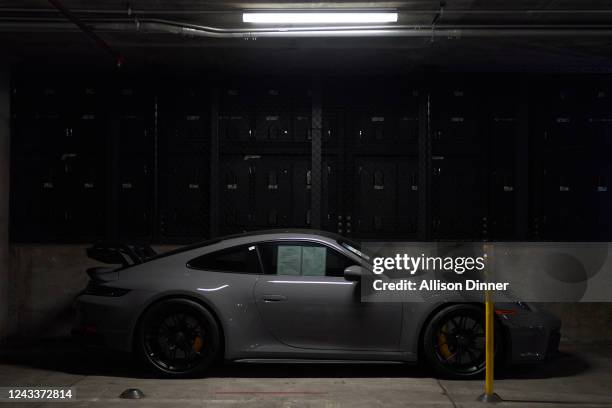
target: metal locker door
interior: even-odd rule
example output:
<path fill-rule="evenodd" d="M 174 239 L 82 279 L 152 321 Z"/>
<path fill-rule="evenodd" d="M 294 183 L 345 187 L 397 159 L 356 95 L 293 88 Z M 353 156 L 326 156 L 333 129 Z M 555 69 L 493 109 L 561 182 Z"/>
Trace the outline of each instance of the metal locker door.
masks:
<path fill-rule="evenodd" d="M 227 234 L 237 232 L 241 232 L 252 228 L 253 224 L 253 208 L 252 210 L 253 198 L 252 196 L 254 167 L 253 160 L 245 160 L 240 156 L 226 156 L 221 159 L 220 201 L 221 207 L 220 232 Z"/>
<path fill-rule="evenodd" d="M 481 148 L 480 137 L 477 126 L 476 109 L 477 99 L 471 92 L 461 87 L 451 87 L 450 89 L 435 93 L 432 104 L 433 118 L 433 142 L 432 149 L 435 154 L 447 155 L 452 154 L 477 154 Z"/>
<path fill-rule="evenodd" d="M 311 167 L 311 160 L 305 159 L 297 159 L 293 160 L 292 173 L 292 188 L 293 192 L 292 207 L 292 216 L 289 224 L 294 227 L 309 227 L 312 225 L 311 202 L 311 190 L 312 186 Z"/>
<path fill-rule="evenodd" d="M 368 109 L 360 109 L 353 112 L 353 128 L 352 130 L 353 136 L 358 144 L 366 146 L 376 146 L 376 145 L 392 143 L 394 138 L 394 125 L 395 117 L 384 110 Z"/>
<path fill-rule="evenodd" d="M 200 237 L 207 236 L 208 230 L 208 187 L 206 165 L 208 157 L 196 153 L 174 153 L 168 157 L 167 188 L 167 202 L 164 211 L 164 234 L 168 236 L 183 237 Z"/>
<path fill-rule="evenodd" d="M 544 173 L 542 190 L 543 198 L 542 202 L 543 206 L 544 220 L 542 227 L 543 231 L 543 238 L 555 240 L 579 239 L 577 232 L 582 226 L 579 220 L 585 215 L 578 212 L 579 202 L 583 197 L 581 190 L 585 187 L 582 183 L 578 170 L 579 162 L 575 162 L 571 155 L 563 155 L 558 152 L 553 156 L 545 157 Z"/>
<path fill-rule="evenodd" d="M 375 111 L 370 111 L 366 119 L 366 127 L 365 144 L 372 145 L 386 144 L 393 143 L 394 139 L 394 133 L 395 117 L 390 112 L 377 110 Z"/>
<path fill-rule="evenodd" d="M 418 196 L 419 192 L 418 179 L 418 163 L 416 158 L 410 157 L 399 158 L 398 169 L 398 192 L 397 225 L 398 236 L 403 237 L 409 237 L 414 236 L 417 232 L 418 208 Z"/>
<path fill-rule="evenodd" d="M 182 111 L 175 114 L 175 118 L 176 118 L 174 135 L 170 141 L 170 148 L 175 151 L 179 148 L 192 151 L 197 148 L 202 149 L 207 145 L 209 130 L 207 124 L 208 124 L 202 112 L 192 111 Z"/>
<path fill-rule="evenodd" d="M 53 156 L 39 157 L 38 170 L 38 197 L 35 202 L 35 209 L 34 213 L 42 226 L 43 234 L 51 238 L 67 236 L 67 223 L 70 215 L 67 210 L 65 195 L 65 186 L 66 178 L 61 165 L 61 161 L 54 154 Z"/>
<path fill-rule="evenodd" d="M 586 130 L 587 134 L 586 139 L 591 142 L 591 146 L 597 149 L 604 148 L 609 149 L 612 145 L 612 97 L 611 90 L 606 87 L 601 86 L 593 88 L 589 95 L 589 99 L 587 102 L 585 117 Z"/>
<path fill-rule="evenodd" d="M 69 136 L 64 144 L 66 151 L 83 153 L 84 152 L 96 153 L 104 150 L 104 144 L 107 127 L 106 117 L 102 113 L 103 96 L 98 89 L 93 86 L 81 86 L 74 87 L 71 91 L 70 100 L 68 104 L 70 111 L 68 114 L 69 128 Z"/>
<path fill-rule="evenodd" d="M 293 120 L 292 126 L 293 128 L 293 140 L 297 142 L 307 142 L 312 139 L 311 130 L 312 125 L 310 113 L 303 111 L 296 114 L 292 116 Z"/>
<path fill-rule="evenodd" d="M 74 151 L 83 153 L 87 152 L 95 154 L 104 151 L 105 148 L 104 143 L 105 139 L 106 123 L 97 113 L 78 113 L 71 121 L 69 138 L 67 138 L 67 151 Z"/>
<path fill-rule="evenodd" d="M 263 157 L 255 162 L 255 184 L 254 193 L 255 215 L 255 225 L 260 228 L 286 227 L 291 225 L 292 211 L 292 169 L 291 162 L 287 160 L 282 160 L 272 157 Z"/>
<path fill-rule="evenodd" d="M 489 204 L 487 222 L 482 224 L 486 227 L 486 236 L 495 239 L 508 239 L 514 237 L 515 233 L 516 217 L 515 186 L 515 175 L 517 143 L 517 105 L 515 100 L 490 101 L 493 109 L 488 118 L 487 125 L 489 147 L 488 151 L 489 157 L 488 162 Z"/>
<path fill-rule="evenodd" d="M 432 198 L 434 203 L 433 220 L 433 233 L 436 238 L 447 239 L 479 239 L 482 235 L 482 229 L 486 216 L 486 202 L 487 192 L 483 180 L 483 170 L 482 163 L 478 160 L 470 158 L 445 158 L 441 160 L 435 160 L 433 165 L 434 171 L 432 182 L 433 186 Z"/>
<path fill-rule="evenodd" d="M 397 177 L 396 164 L 387 160 L 368 158 L 361 158 L 356 161 L 356 168 L 359 190 L 359 194 L 357 198 L 358 206 L 355 216 L 357 224 L 357 231 L 362 234 L 374 233 L 379 234 L 387 234 L 395 231 L 397 190 Z"/>
<path fill-rule="evenodd" d="M 152 177 L 147 157 L 140 155 L 127 155 L 120 158 L 119 179 L 119 229 L 122 237 L 131 238 L 143 238 L 150 236 L 151 191 Z"/>
<path fill-rule="evenodd" d="M 329 146 L 329 147 L 338 145 L 339 131 L 339 113 L 335 111 L 324 110 L 322 118 L 322 141 L 324 146 Z"/>
<path fill-rule="evenodd" d="M 254 140 L 255 134 L 252 96 L 247 92 L 243 92 L 237 89 L 227 89 L 219 95 L 221 96 L 219 111 L 219 134 L 222 142 L 244 142 Z"/>
<path fill-rule="evenodd" d="M 152 97 L 144 93 L 141 89 L 137 89 L 130 87 L 121 88 L 117 101 L 119 108 L 119 148 L 122 153 L 130 154 L 148 152 L 152 151 L 153 143 L 153 132 L 149 129 L 154 111 L 154 102 Z"/>
<path fill-rule="evenodd" d="M 323 160 L 322 166 L 322 181 L 321 214 L 321 228 L 330 231 L 337 231 L 337 225 L 336 221 L 339 210 L 338 206 L 337 185 L 337 161 L 330 158 Z M 344 231 L 347 235 L 351 234 L 354 227 L 351 215 L 347 214 L 346 218 L 344 221 Z"/>
<path fill-rule="evenodd" d="M 575 89 L 568 87 L 566 88 L 558 88 L 549 90 L 545 96 L 547 102 L 544 104 L 546 112 L 543 116 L 545 119 L 544 137 L 546 146 L 556 148 L 561 148 L 571 146 L 577 146 L 582 144 L 586 141 L 581 136 L 580 132 L 583 125 L 582 121 L 581 102 Z"/>
<path fill-rule="evenodd" d="M 494 239 L 507 239 L 513 237 L 515 230 L 515 224 L 516 208 L 514 167 L 501 164 L 490 170 L 489 185 L 489 206 L 487 227 L 486 231 L 488 236 Z"/>
<path fill-rule="evenodd" d="M 42 152 L 61 150 L 61 146 L 70 135 L 68 119 L 69 113 L 68 106 L 69 96 L 64 89 L 59 87 L 54 84 L 48 85 L 38 85 L 28 93 L 33 92 L 33 97 L 32 110 L 36 124 L 36 129 L 38 133 L 37 140 Z"/>
<path fill-rule="evenodd" d="M 71 157 L 66 157 L 63 162 L 65 171 L 66 183 L 64 194 L 69 219 L 67 228 L 74 237 L 80 237 L 84 238 L 101 236 L 104 232 L 105 210 L 105 164 L 102 156 L 93 154 L 78 154 Z"/>
<path fill-rule="evenodd" d="M 254 137 L 254 129 L 253 129 L 251 116 L 247 111 L 241 110 L 222 110 L 219 116 L 219 132 L 221 140 L 227 142 L 236 141 L 240 141 L 242 142 L 252 140 Z"/>
<path fill-rule="evenodd" d="M 256 124 L 255 135 L 256 141 L 267 142 L 291 141 L 293 136 L 290 133 L 288 114 L 286 112 L 276 109 L 264 109 L 256 113 L 255 126 Z"/>
<path fill-rule="evenodd" d="M 122 153 L 132 154 L 136 154 L 148 151 L 152 148 L 153 144 L 151 135 L 150 135 L 146 126 L 144 117 L 136 114 L 129 113 L 120 115 L 120 125 L 119 148 Z"/>
<path fill-rule="evenodd" d="M 419 124 L 419 116 L 418 111 L 406 111 L 400 112 L 398 119 L 398 129 L 396 137 L 396 142 L 403 146 L 414 146 L 416 152 L 416 146 L 418 138 Z"/>
<path fill-rule="evenodd" d="M 592 178 L 594 182 L 591 186 L 591 190 L 589 203 L 594 203 L 593 207 L 594 218 L 590 223 L 592 234 L 590 239 L 605 241 L 612 241 L 612 214 L 609 209 L 612 208 L 612 177 L 612 166 L 606 156 L 597 160 L 597 167 L 593 173 L 596 177 Z"/>

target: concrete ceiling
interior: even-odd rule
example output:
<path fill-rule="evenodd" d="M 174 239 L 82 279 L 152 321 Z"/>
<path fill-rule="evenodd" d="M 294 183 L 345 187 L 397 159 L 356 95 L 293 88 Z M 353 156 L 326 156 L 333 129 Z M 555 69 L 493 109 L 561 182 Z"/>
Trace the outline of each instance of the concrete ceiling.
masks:
<path fill-rule="evenodd" d="M 600 0 L 449 0 L 444 2 L 428 0 L 389 2 L 326 2 L 196 1 L 129 1 L 130 14 L 127 1 L 105 0 L 99 1 L 63 0 L 62 4 L 80 19 L 92 27 L 105 42 L 124 56 L 127 68 L 137 70 L 281 74 L 406 73 L 431 69 L 447 71 L 595 72 L 612 73 L 612 57 L 609 45 L 612 41 L 612 2 Z M 385 8 L 398 10 L 400 18 L 396 26 L 418 28 L 432 34 L 406 37 L 320 38 L 260 38 L 256 39 L 191 37 L 168 32 L 137 29 L 136 21 L 165 21 L 226 29 L 244 29 L 240 10 L 251 9 L 274 9 L 345 8 L 356 9 Z M 28 0 L 0 0 L 0 51 L 20 66 L 57 68 L 89 66 L 114 68 L 113 59 L 47 2 Z M 476 27 L 494 30 L 505 27 L 536 28 L 558 28 L 555 35 L 502 35 L 454 36 L 438 35 L 446 27 L 459 28 Z M 574 27 L 581 30 L 593 27 L 603 30 L 588 34 L 572 35 Z M 107 22 L 121 22 L 122 29 L 109 29 Z"/>

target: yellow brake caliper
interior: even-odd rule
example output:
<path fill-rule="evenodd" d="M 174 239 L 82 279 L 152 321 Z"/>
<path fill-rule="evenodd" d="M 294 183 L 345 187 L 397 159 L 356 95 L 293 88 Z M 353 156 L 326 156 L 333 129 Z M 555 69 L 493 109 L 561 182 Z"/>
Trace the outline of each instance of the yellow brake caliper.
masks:
<path fill-rule="evenodd" d="M 202 350 L 203 341 L 201 336 L 197 336 L 194 340 L 192 347 L 192 349 L 196 352 L 200 352 L 201 348 Z"/>
<path fill-rule="evenodd" d="M 451 357 L 452 354 L 449 349 L 446 337 L 447 336 L 443 333 L 446 329 L 446 323 L 439 331 L 437 336 L 439 349 L 443 357 L 447 360 Z"/>

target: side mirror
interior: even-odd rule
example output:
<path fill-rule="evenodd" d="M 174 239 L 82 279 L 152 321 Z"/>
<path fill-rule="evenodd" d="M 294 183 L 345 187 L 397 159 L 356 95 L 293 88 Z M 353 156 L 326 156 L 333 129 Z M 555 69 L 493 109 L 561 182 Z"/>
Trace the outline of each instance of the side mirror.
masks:
<path fill-rule="evenodd" d="M 363 274 L 363 270 L 362 266 L 358 265 L 354 265 L 347 267 L 344 271 L 344 276 L 345 280 L 350 281 L 360 281 Z"/>

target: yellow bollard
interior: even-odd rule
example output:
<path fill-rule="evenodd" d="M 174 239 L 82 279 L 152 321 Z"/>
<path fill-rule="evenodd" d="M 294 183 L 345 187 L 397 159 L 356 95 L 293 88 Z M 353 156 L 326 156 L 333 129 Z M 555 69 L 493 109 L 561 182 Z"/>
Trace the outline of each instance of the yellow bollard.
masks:
<path fill-rule="evenodd" d="M 487 290 L 485 293 L 485 368 L 485 392 L 477 399 L 482 402 L 491 402 L 489 403 L 501 402 L 502 400 L 498 395 L 494 393 L 494 362 L 495 358 L 494 339 L 495 326 L 494 323 L 494 317 L 495 313 L 494 308 L 494 304 L 491 291 Z M 489 251 L 490 245 L 485 243 L 484 248 L 484 253 L 486 257 L 486 269 L 485 271 L 488 282 L 490 255 Z"/>
<path fill-rule="evenodd" d="M 486 359 L 486 367 L 485 390 L 486 395 L 493 395 L 494 391 L 494 322 L 493 318 L 494 314 L 494 306 L 491 297 L 490 291 L 486 291 L 485 298 L 485 305 L 486 309 L 485 313 L 486 325 L 485 332 L 486 330 L 486 343 L 485 347 Z"/>

